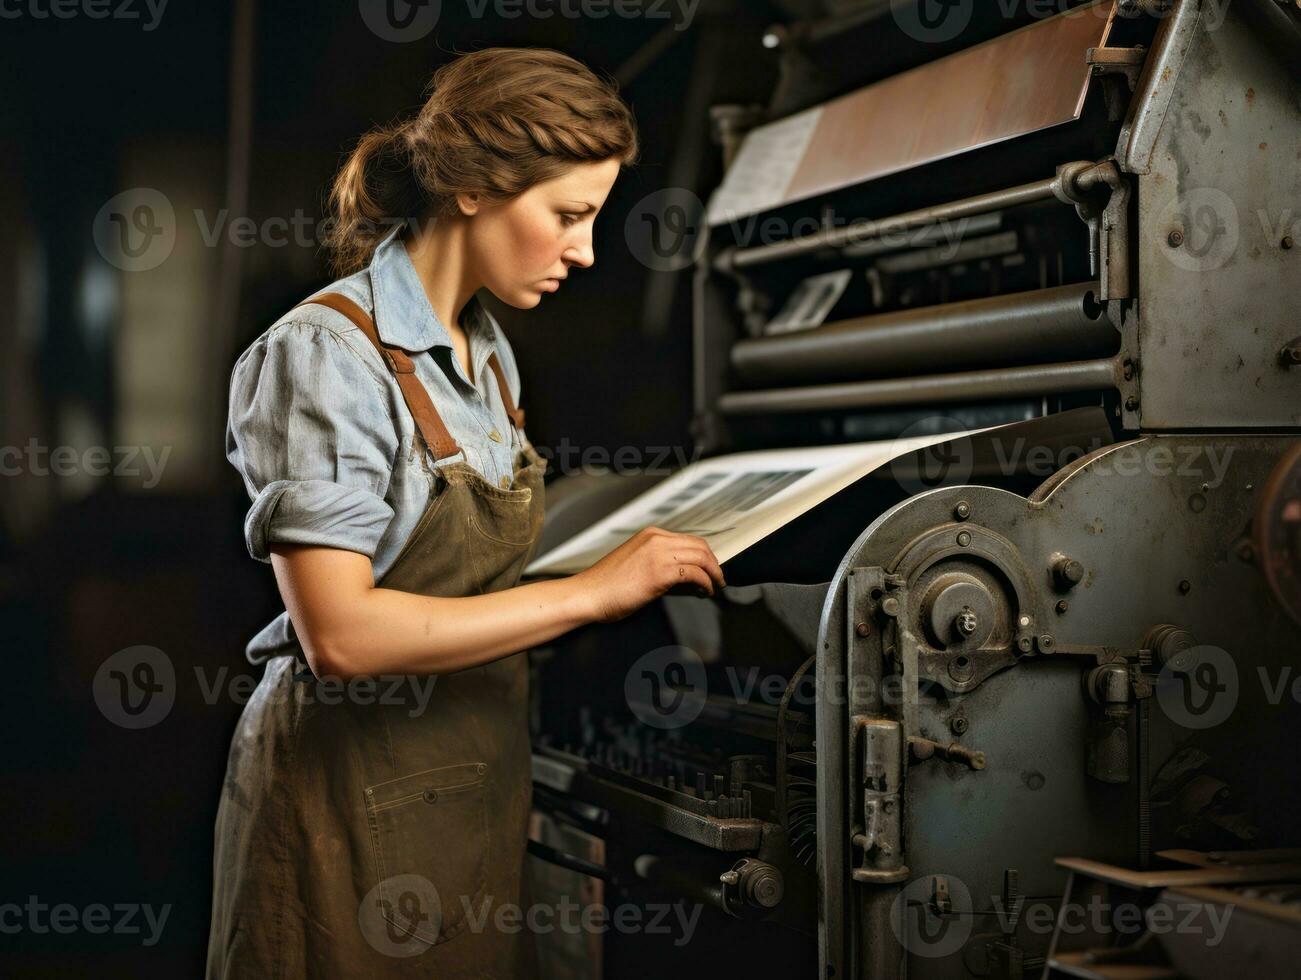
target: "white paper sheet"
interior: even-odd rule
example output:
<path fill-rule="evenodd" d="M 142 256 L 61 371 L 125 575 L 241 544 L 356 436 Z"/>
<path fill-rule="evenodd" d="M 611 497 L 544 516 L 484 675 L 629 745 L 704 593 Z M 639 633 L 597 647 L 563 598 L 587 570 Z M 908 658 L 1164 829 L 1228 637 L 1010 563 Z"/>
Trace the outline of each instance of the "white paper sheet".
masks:
<path fill-rule="evenodd" d="M 712 227 L 768 209 L 780 203 L 797 170 L 823 111 L 822 106 L 816 106 L 773 123 L 758 127 L 747 133 L 736 156 L 707 204 L 707 222 Z"/>
<path fill-rule="evenodd" d="M 572 574 L 586 569 L 648 525 L 706 538 L 721 564 L 866 475 L 898 457 L 935 444 L 970 436 L 976 430 L 835 446 L 749 452 L 716 457 L 693 463 L 528 565 L 524 573 L 528 577 Z"/>

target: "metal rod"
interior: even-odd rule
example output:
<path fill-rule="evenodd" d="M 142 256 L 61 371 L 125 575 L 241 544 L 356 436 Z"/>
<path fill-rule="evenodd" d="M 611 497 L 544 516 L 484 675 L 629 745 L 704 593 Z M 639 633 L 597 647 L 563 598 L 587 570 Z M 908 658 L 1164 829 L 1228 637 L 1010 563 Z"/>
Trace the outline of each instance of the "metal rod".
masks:
<path fill-rule="evenodd" d="M 528 853 L 548 863 L 595 878 L 608 881 L 611 875 L 606 868 L 577 856 L 564 852 L 530 838 L 525 845 Z"/>
<path fill-rule="evenodd" d="M 938 364 L 960 369 L 997 365 L 1010 366 L 1084 359 L 1116 353 L 1120 337 L 1096 299 L 1097 283 L 1085 283 L 860 317 L 829 324 L 810 331 L 742 340 L 732 347 L 731 363 L 739 379 L 757 385 L 834 380 L 924 372 Z"/>
<path fill-rule="evenodd" d="M 1109 389 L 1117 386 L 1118 361 L 1109 358 L 1038 366 L 993 369 L 883 380 L 727 393 L 720 398 L 720 411 L 732 415 L 870 407 L 910 404 L 1010 398 L 1067 392 Z"/>
<path fill-rule="evenodd" d="M 722 270 L 733 270 L 793 258 L 821 249 L 836 248 L 942 221 L 955 220 L 989 212 L 1059 197 L 1057 176 L 972 197 L 878 219 L 864 219 L 847 225 L 765 245 L 742 249 L 727 249 L 721 252 L 715 261 Z"/>

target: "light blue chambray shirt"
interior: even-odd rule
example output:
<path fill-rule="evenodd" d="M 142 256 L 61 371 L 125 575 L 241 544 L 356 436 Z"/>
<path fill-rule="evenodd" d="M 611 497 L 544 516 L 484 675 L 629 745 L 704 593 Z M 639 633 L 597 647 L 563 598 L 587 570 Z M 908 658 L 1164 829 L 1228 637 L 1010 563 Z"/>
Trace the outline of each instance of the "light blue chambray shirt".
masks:
<path fill-rule="evenodd" d="M 231 376 L 225 453 L 242 477 L 252 502 L 245 524 L 245 539 L 252 558 L 269 563 L 271 544 L 288 543 L 334 547 L 369 555 L 377 581 L 391 566 L 426 507 L 433 485 L 433 458 L 418 444 L 416 427 L 396 381 L 369 340 L 347 317 L 329 308 L 313 305 L 291 309 L 250 345 L 237 360 Z M 416 371 L 462 452 L 437 463 L 441 466 L 464 459 L 492 483 L 509 486 L 516 451 L 527 438 L 511 426 L 488 356 L 495 351 L 517 406 L 520 402 L 520 382 L 514 355 L 498 323 L 474 296 L 460 317 L 468 338 L 475 382 L 470 382 L 453 352 L 450 335 L 433 310 L 395 227 L 377 248 L 369 267 L 312 293 L 341 292 L 373 316 L 382 341 L 412 353 Z M 284 611 L 249 642 L 245 653 L 252 663 L 300 649 L 288 614 Z"/>

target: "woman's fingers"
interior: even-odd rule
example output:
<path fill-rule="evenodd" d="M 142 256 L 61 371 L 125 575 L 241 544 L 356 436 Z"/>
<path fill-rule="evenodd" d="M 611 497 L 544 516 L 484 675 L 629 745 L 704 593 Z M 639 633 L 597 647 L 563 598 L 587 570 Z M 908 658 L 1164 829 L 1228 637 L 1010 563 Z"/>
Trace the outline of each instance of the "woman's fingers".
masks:
<path fill-rule="evenodd" d="M 703 581 L 711 594 L 717 589 L 725 585 L 723 572 L 711 550 L 690 544 L 680 544 L 676 547 L 668 549 L 667 562 L 669 573 L 676 576 L 682 582 L 674 582 L 670 584 L 681 584 L 689 579 L 693 581 Z"/>
<path fill-rule="evenodd" d="M 685 563 L 678 566 L 679 574 L 668 583 L 670 588 L 685 587 L 689 589 L 699 589 L 710 595 L 715 594 L 711 578 L 702 568 L 694 564 Z"/>

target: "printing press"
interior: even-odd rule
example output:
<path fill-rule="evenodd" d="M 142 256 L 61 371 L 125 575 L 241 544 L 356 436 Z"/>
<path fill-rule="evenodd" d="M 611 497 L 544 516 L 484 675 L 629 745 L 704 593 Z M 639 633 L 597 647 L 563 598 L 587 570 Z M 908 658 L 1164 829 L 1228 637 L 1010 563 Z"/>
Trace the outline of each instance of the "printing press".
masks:
<path fill-rule="evenodd" d="M 607 903 L 691 901 L 705 910 L 689 944 L 665 934 L 608 932 L 564 953 L 573 976 L 715 976 L 723 970 L 818 978 L 935 978 L 1292 976 L 1301 946 L 1301 845 L 1295 751 L 1301 708 L 1291 683 L 1301 658 L 1301 267 L 1301 11 L 1276 0 L 1099 0 L 1019 19 L 959 3 L 963 24 L 935 26 L 934 3 L 844 4 L 771 32 L 783 69 L 770 106 L 718 105 L 712 113 L 725 176 L 698 217 L 692 276 L 696 447 L 704 455 L 944 434 L 934 446 L 895 459 L 725 564 L 729 587 L 711 599 L 672 595 L 622 622 L 585 628 L 533 653 L 534 861 L 542 885 Z M 543 553 L 664 477 L 564 477 L 551 486 Z M 1216 936 L 1157 926 L 1157 910 L 1181 902 L 1233 910 Z M 1072 929 L 1069 911 L 1085 898 L 1139 908 L 1137 924 Z M 835 61 L 859 72 L 852 87 L 825 67 Z"/>

